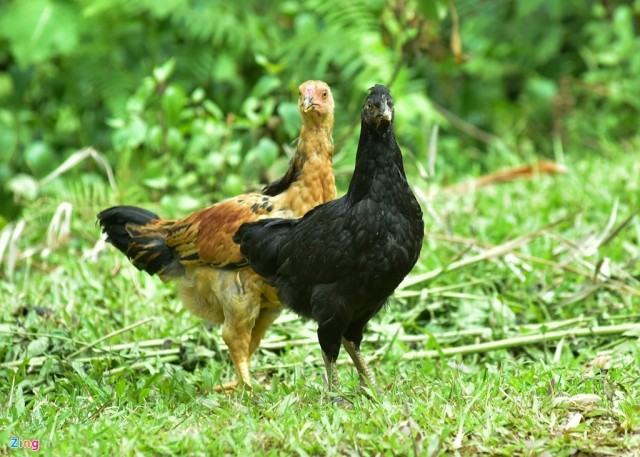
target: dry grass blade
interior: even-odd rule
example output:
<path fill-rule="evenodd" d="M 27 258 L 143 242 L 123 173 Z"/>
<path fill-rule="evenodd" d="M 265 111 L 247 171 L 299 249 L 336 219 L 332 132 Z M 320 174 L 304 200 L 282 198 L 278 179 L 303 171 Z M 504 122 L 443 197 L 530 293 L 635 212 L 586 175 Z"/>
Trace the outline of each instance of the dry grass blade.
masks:
<path fill-rule="evenodd" d="M 40 181 L 40 185 L 44 185 L 50 181 L 65 173 L 87 159 L 92 159 L 104 169 L 110 184 L 113 190 L 117 190 L 117 186 L 112 169 L 105 157 L 92 147 L 88 147 L 74 153 L 58 167 L 52 172 Z"/>
<path fill-rule="evenodd" d="M 470 137 L 477 139 L 485 143 L 491 143 L 501 141 L 498 137 L 490 133 L 486 132 L 474 125 L 470 123 L 433 101 L 431 101 L 432 105 L 451 125 Z"/>
<path fill-rule="evenodd" d="M 94 349 L 106 352 L 118 352 L 132 349 L 136 347 L 141 348 L 146 348 L 164 346 L 168 344 L 181 344 L 194 340 L 190 336 L 186 335 L 178 338 L 169 338 L 149 340 L 130 343 L 124 343 L 113 345 L 106 347 L 97 347 Z"/>
<path fill-rule="evenodd" d="M 167 344 L 182 344 L 190 342 L 195 342 L 194 338 L 184 336 L 177 339 L 160 339 L 114 345 L 109 347 L 105 347 L 95 348 L 107 352 L 114 352 L 128 350 L 135 347 L 144 348 L 160 346 L 163 346 Z M 277 341 L 271 341 L 265 340 L 260 344 L 259 348 L 264 349 L 281 349 L 289 347 L 317 344 L 317 339 L 313 338 L 300 338 L 302 339 L 297 339 Z M 221 351 L 227 351 L 228 349 L 224 344 L 218 349 Z"/>
<path fill-rule="evenodd" d="M 530 255 L 515 251 L 512 254 L 523 260 L 528 262 L 551 267 L 578 275 L 588 279 L 594 279 L 593 272 L 559 262 Z M 427 233 L 427 236 L 433 239 L 441 241 L 485 248 L 490 249 L 494 247 L 476 240 L 458 236 L 434 233 Z M 597 285 L 608 288 L 612 290 L 617 290 L 637 296 L 640 296 L 640 290 L 632 287 L 616 279 L 609 278 L 604 282 L 599 280 L 599 278 L 595 278 Z"/>
<path fill-rule="evenodd" d="M 600 236 L 596 244 L 596 249 L 603 245 L 604 240 L 608 239 L 615 231 L 613 229 L 615 222 L 617 218 L 619 202 L 619 198 L 615 198 L 610 216 L 605 227 Z"/>
<path fill-rule="evenodd" d="M 13 403 L 13 398 L 15 386 L 15 382 L 17 373 L 15 370 L 12 377 L 12 381 L 10 393 L 8 400 L 7 406 L 7 410 L 11 410 L 10 409 Z"/>
<path fill-rule="evenodd" d="M 518 257 L 531 262 L 545 265 L 556 268 L 579 275 L 594 281 L 597 285 L 608 288 L 612 290 L 619 290 L 636 296 L 640 296 L 640 290 L 634 288 L 618 280 L 612 278 L 608 278 L 605 280 L 601 280 L 601 276 L 595 278 L 592 272 L 568 265 L 565 264 L 520 253 L 517 253 Z"/>
<path fill-rule="evenodd" d="M 73 207 L 71 203 L 63 202 L 57 207 L 53 217 L 47 230 L 46 244 L 46 248 L 42 250 L 42 255 L 46 257 L 51 251 L 59 247 L 68 240 L 71 232 L 71 218 Z"/>
<path fill-rule="evenodd" d="M 568 170 L 564 165 L 550 161 L 545 160 L 530 164 L 526 164 L 499 170 L 479 177 L 470 181 L 460 183 L 445 187 L 440 189 L 439 193 L 446 194 L 465 194 L 478 188 L 500 183 L 504 183 L 517 180 L 528 179 L 543 175 L 550 175 L 566 173 Z"/>
<path fill-rule="evenodd" d="M 445 267 L 435 269 L 429 272 L 417 275 L 409 276 L 400 284 L 399 288 L 404 289 L 432 279 L 445 273 L 463 268 L 493 258 L 503 256 L 513 251 L 546 231 L 575 217 L 577 212 L 559 219 L 539 229 L 488 249 L 481 254 L 465 258 L 451 263 Z"/>
<path fill-rule="evenodd" d="M 0 263 L 1 265 L 3 260 L 5 251 L 7 251 L 12 235 L 14 228 L 14 224 L 10 223 L 0 231 Z"/>
<path fill-rule="evenodd" d="M 486 339 L 490 337 L 495 330 L 488 327 L 479 327 L 462 330 L 432 333 L 417 335 L 412 334 L 398 335 L 395 339 L 402 342 L 413 343 L 433 340 L 438 341 L 473 337 Z M 579 324 L 592 323 L 593 320 L 581 317 L 557 321 L 549 321 L 542 324 L 529 324 L 518 327 L 518 331 L 537 332 L 541 332 L 543 328 L 546 330 L 557 330 L 569 326 Z M 387 338 L 377 333 L 366 340 L 371 343 L 378 343 L 387 341 Z"/>
<path fill-rule="evenodd" d="M 4 257 L 4 253 L 6 252 L 7 277 L 11 279 L 15 270 L 15 266 L 17 261 L 19 252 L 17 245 L 21 235 L 25 227 L 25 223 L 23 219 L 14 224 L 9 224 L 0 233 L 0 265 Z"/>
<path fill-rule="evenodd" d="M 69 355 L 68 358 L 72 358 L 85 351 L 114 336 L 119 334 L 124 333 L 149 322 L 156 320 L 156 317 L 151 316 L 140 321 L 107 334 L 92 342 L 86 345 Z"/>
<path fill-rule="evenodd" d="M 69 236 L 71 231 L 71 216 L 73 208 L 69 202 L 63 202 L 58 207 L 55 212 L 47 231 L 47 241 L 45 247 L 33 247 L 27 251 L 23 252 L 21 257 L 26 258 L 40 252 L 46 257 L 52 249 L 59 247 Z M 92 159 L 104 169 L 112 188 L 117 191 L 117 187 L 112 169 L 105 157 L 93 148 L 89 147 L 74 153 L 52 172 L 40 181 L 40 186 L 44 185 L 73 168 L 88 158 Z M 17 242 L 25 226 L 25 222 L 21 220 L 14 225 L 10 224 L 0 232 L 0 265 L 4 257 L 5 252 L 7 252 L 7 276 L 11 279 L 15 270 L 16 261 L 20 257 L 17 247 Z"/>
<path fill-rule="evenodd" d="M 60 357 L 49 356 L 40 356 L 0 363 L 0 368 L 14 368 L 26 365 L 29 367 L 40 367 L 48 360 L 56 360 Z M 161 356 L 179 354 L 181 348 L 173 348 L 171 349 L 165 349 L 154 351 L 144 351 L 134 357 L 140 359 L 145 359 Z M 123 354 L 105 354 L 101 355 L 75 358 L 73 362 L 86 363 L 99 360 L 105 360 L 114 357 L 118 357 L 125 360 L 125 362 L 133 357 Z M 131 343 L 130 346 L 134 347 L 137 343 Z M 68 356 L 64 356 L 65 360 L 68 359 Z"/>
<path fill-rule="evenodd" d="M 149 367 L 149 361 L 142 361 L 130 365 L 118 367 L 104 372 L 102 376 L 112 376 L 126 370 L 138 370 Z M 168 355 L 170 356 L 161 357 L 157 359 L 158 362 L 163 363 L 169 363 L 174 362 L 180 360 L 180 355 Z"/>
<path fill-rule="evenodd" d="M 562 308 L 577 302 L 584 300 L 588 297 L 595 292 L 600 289 L 600 285 L 596 284 L 587 284 L 580 290 L 578 292 L 567 298 L 556 303 L 557 308 Z"/>
<path fill-rule="evenodd" d="M 430 137 L 429 142 L 427 157 L 427 173 L 430 178 L 433 178 L 435 175 L 435 166 L 437 155 L 437 145 L 439 133 L 439 125 L 435 124 L 432 129 Z"/>
<path fill-rule="evenodd" d="M 611 242 L 614 239 L 628 226 L 638 213 L 637 211 L 630 215 L 620 224 L 616 228 L 612 230 L 610 234 L 601 241 L 600 246 L 605 246 Z"/>
<path fill-rule="evenodd" d="M 572 242 L 557 234 L 551 235 L 564 246 L 564 248 L 570 251 L 568 255 L 561 261 L 565 264 L 575 260 L 581 263 L 587 268 L 593 271 L 597 268 L 587 257 L 593 257 L 598 255 L 598 251 L 603 245 L 604 241 L 610 242 L 617 233 L 620 233 L 625 224 L 623 221 L 623 226 L 614 229 L 615 222 L 617 218 L 619 202 L 618 199 L 615 199 L 609 217 L 605 226 L 599 235 L 592 234 L 585 237 L 579 242 Z M 562 252 L 558 249 L 557 253 Z"/>
<path fill-rule="evenodd" d="M 197 342 L 197 337 L 190 334 L 170 339 L 157 339 L 118 344 L 105 347 L 95 347 L 99 342 L 144 324 L 155 318 L 149 318 L 104 336 L 94 342 L 88 344 L 84 343 L 83 347 L 64 359 L 69 359 L 92 347 L 104 354 L 77 358 L 73 361 L 83 363 L 115 357 L 122 359 L 127 366 L 117 367 L 104 374 L 110 375 L 115 374 L 128 368 L 137 369 L 147 366 L 153 359 L 168 363 L 178 360 L 184 344 L 194 346 Z M 393 339 L 406 343 L 416 343 L 430 340 L 441 341 L 473 337 L 487 338 L 493 333 L 491 328 L 481 327 L 462 330 L 426 334 L 422 335 L 395 335 Z M 259 348 L 270 350 L 304 346 L 314 346 L 318 345 L 317 338 L 302 338 L 264 341 Z M 577 318 L 522 326 L 519 331 L 527 330 L 539 332 L 542 327 L 553 330 L 572 325 L 591 321 L 581 317 Z M 39 356 L 0 363 L 0 368 L 14 368 L 27 364 L 30 368 L 42 366 L 52 356 Z M 367 340 L 370 344 L 390 343 L 388 338 L 377 333 Z M 200 357 L 212 357 L 214 353 L 201 346 L 196 346 L 196 354 Z M 127 354 L 125 352 L 135 348 L 140 350 L 134 354 Z M 131 357 L 140 361 L 133 364 L 128 363 Z M 228 350 L 226 346 L 222 346 L 216 349 L 224 352 Z M 379 355 L 374 355 L 370 359 L 379 359 Z M 46 335 L 51 337 L 60 338 L 55 335 Z M 348 363 L 344 360 L 338 363 Z M 163 349 L 151 349 L 161 347 Z M 546 335 L 552 334 L 548 331 Z"/>
<path fill-rule="evenodd" d="M 609 326 L 604 326 L 588 328 L 575 328 L 510 338 L 489 342 L 442 349 L 423 351 L 416 351 L 403 354 L 403 358 L 410 360 L 425 358 L 432 358 L 440 356 L 466 355 L 477 353 L 483 353 L 501 349 L 508 349 L 528 345 L 538 344 L 559 339 L 580 337 L 587 336 L 602 336 L 616 334 L 621 334 L 630 331 L 640 331 L 640 324 L 634 323 Z"/>
<path fill-rule="evenodd" d="M 440 295 L 458 289 L 465 288 L 484 283 L 484 280 L 475 279 L 477 280 L 472 280 L 444 286 L 440 286 L 428 288 L 424 288 L 420 290 L 398 290 L 394 293 L 394 297 L 399 298 L 415 297 L 420 296 L 427 297 Z"/>

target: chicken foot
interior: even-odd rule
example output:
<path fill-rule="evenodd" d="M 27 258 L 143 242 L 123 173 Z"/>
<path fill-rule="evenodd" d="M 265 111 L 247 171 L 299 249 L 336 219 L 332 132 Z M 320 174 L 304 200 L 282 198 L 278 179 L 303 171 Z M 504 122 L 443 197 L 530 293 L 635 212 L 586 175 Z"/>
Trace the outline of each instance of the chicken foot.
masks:
<path fill-rule="evenodd" d="M 351 405 L 345 398 L 340 395 L 336 395 L 335 393 L 338 387 L 337 376 L 336 363 L 335 361 L 331 361 L 324 351 L 322 351 L 323 358 L 325 366 L 326 376 L 327 390 L 333 394 L 333 404 L 337 406 L 341 406 L 349 408 Z"/>
<path fill-rule="evenodd" d="M 251 386 L 251 381 L 249 373 L 249 349 L 251 337 L 250 330 L 241 332 L 236 329 L 235 331 L 230 330 L 226 324 L 222 332 L 223 339 L 228 347 L 231 358 L 238 375 L 236 380 L 218 386 L 213 390 L 220 391 L 230 391 L 236 388 L 240 383 L 250 388 Z"/>
<path fill-rule="evenodd" d="M 370 386 L 378 392 L 380 391 L 371 372 L 368 367 L 359 349 L 354 342 L 350 341 L 343 337 L 342 342 L 343 346 L 350 356 L 358 372 L 360 380 L 360 386 L 363 388 Z"/>

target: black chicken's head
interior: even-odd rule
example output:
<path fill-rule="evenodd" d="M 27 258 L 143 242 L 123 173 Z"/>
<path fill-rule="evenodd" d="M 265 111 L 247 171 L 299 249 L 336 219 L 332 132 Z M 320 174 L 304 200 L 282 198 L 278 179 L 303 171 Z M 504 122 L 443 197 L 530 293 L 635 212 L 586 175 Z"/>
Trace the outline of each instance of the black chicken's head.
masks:
<path fill-rule="evenodd" d="M 393 106 L 394 102 L 389 90 L 384 86 L 378 84 L 369 89 L 370 93 L 365 100 L 362 112 L 362 121 L 378 128 L 387 128 L 393 122 L 394 114 Z"/>

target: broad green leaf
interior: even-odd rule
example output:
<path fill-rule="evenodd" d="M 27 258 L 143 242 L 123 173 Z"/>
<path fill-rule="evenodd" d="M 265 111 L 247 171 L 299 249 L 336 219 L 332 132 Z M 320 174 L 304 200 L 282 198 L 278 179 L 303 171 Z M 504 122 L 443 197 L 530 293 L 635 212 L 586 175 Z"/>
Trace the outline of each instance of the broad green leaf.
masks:
<path fill-rule="evenodd" d="M 30 145 L 24 152 L 24 158 L 31 171 L 36 175 L 43 175 L 52 169 L 54 164 L 55 158 L 51 150 L 45 142 L 37 142 Z"/>
<path fill-rule="evenodd" d="M 229 174 L 225 179 L 223 186 L 223 192 L 228 196 L 237 195 L 243 192 L 244 188 L 244 183 L 241 177 L 236 174 Z"/>
<path fill-rule="evenodd" d="M 153 75 L 156 81 L 160 83 L 165 83 L 171 76 L 175 70 L 176 64 L 176 60 L 172 58 L 167 61 L 153 70 Z"/>
<path fill-rule="evenodd" d="M 297 103 L 293 102 L 284 102 L 279 104 L 277 111 L 283 122 L 283 125 L 290 140 L 297 138 L 300 129 L 301 121 Z"/>
<path fill-rule="evenodd" d="M 274 161 L 278 154 L 278 145 L 268 138 L 261 138 L 258 143 L 258 145 L 254 148 L 257 158 L 264 166 L 268 166 Z"/>
<path fill-rule="evenodd" d="M 265 96 L 273 91 L 277 88 L 281 86 L 281 82 L 279 78 L 274 76 L 266 75 L 259 80 L 253 88 L 251 92 L 251 97 L 261 98 Z"/>
<path fill-rule="evenodd" d="M 446 17 L 448 4 L 450 0 L 419 0 L 418 5 L 419 11 L 426 17 L 434 21 L 439 21 Z"/>
<path fill-rule="evenodd" d="M 12 81 L 11 75 L 7 72 L 0 72 L 0 98 L 9 96 L 13 92 L 14 88 L 13 79 Z"/>
<path fill-rule="evenodd" d="M 187 102 L 187 97 L 181 87 L 171 84 L 165 91 L 162 96 L 162 107 L 169 123 L 173 125 L 177 124 L 182 110 Z"/>
<path fill-rule="evenodd" d="M 10 3 L 0 18 L 0 35 L 7 40 L 12 51 L 21 65 L 25 66 L 44 61 L 58 54 L 66 55 L 72 52 L 78 43 L 79 35 L 79 26 L 78 13 L 73 4 L 58 2 L 51 0 L 21 0 Z"/>

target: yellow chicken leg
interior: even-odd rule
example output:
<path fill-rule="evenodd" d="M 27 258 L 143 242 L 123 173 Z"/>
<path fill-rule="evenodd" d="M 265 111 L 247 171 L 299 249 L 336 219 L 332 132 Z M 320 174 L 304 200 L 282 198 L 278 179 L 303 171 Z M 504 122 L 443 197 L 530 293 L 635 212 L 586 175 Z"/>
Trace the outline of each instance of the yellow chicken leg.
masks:
<path fill-rule="evenodd" d="M 258 347 L 267 330 L 274 321 L 279 315 L 282 309 L 281 306 L 277 308 L 264 308 L 260 310 L 260 313 L 256 321 L 252 330 L 249 350 L 249 354 L 252 355 Z"/>
<path fill-rule="evenodd" d="M 223 339 L 228 347 L 233 364 L 237 372 L 237 379 L 219 386 L 216 390 L 219 391 L 223 390 L 228 391 L 233 389 L 243 382 L 247 387 L 251 387 L 251 381 L 249 373 L 249 349 L 251 337 L 250 329 L 244 329 L 234 328 L 225 322 L 222 332 Z"/>
<path fill-rule="evenodd" d="M 266 308 L 261 310 L 259 315 L 254 324 L 249 337 L 243 332 L 236 330 L 226 332 L 223 327 L 223 338 L 228 347 L 232 361 L 237 371 L 238 375 L 237 379 L 223 384 L 215 388 L 216 391 L 231 391 L 236 388 L 239 384 L 244 383 L 247 387 L 251 387 L 251 381 L 249 373 L 249 367 L 250 357 L 256 350 L 269 327 L 279 314 L 282 308 Z M 248 346 L 245 342 L 249 340 Z M 227 337 L 225 339 L 225 332 Z"/>

